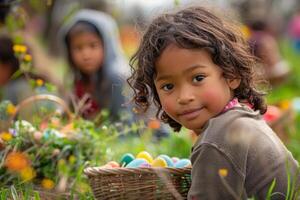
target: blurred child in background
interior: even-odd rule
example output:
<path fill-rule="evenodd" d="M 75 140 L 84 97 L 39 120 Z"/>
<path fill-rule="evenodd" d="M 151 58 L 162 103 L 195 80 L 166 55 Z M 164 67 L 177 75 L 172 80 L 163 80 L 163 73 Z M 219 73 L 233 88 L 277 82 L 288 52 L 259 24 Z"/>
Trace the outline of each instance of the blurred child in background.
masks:
<path fill-rule="evenodd" d="M 249 41 L 251 47 L 254 55 L 258 57 L 260 62 L 263 66 L 264 74 L 266 79 L 270 81 L 270 83 L 274 85 L 280 83 L 285 80 L 288 76 L 290 71 L 290 68 L 288 64 L 281 56 L 278 44 L 274 36 L 267 30 L 268 28 L 267 23 L 262 20 L 258 20 L 250 23 L 251 35 Z"/>
<path fill-rule="evenodd" d="M 114 20 L 108 15 L 99 11 L 89 10 L 85 9 L 80 11 L 71 19 L 70 23 L 63 27 L 62 32 L 67 52 L 69 64 L 74 74 L 74 84 L 73 91 L 78 100 L 87 97 L 85 103 L 85 107 L 82 112 L 83 117 L 91 119 L 97 115 L 101 109 L 107 109 L 110 113 L 111 119 L 117 119 L 120 111 L 124 102 L 124 96 L 122 95 L 122 91 L 126 74 L 126 65 L 120 45 L 117 26 Z"/>

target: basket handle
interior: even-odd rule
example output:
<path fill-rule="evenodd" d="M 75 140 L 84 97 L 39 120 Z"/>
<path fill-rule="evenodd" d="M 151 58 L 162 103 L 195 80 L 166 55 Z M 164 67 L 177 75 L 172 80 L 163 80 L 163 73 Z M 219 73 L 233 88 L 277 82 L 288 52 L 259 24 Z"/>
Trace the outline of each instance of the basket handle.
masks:
<path fill-rule="evenodd" d="M 68 117 L 68 120 L 71 121 L 73 117 L 72 113 L 69 108 L 68 106 L 63 99 L 54 95 L 48 94 L 38 94 L 29 97 L 23 100 L 17 105 L 16 105 L 15 109 L 16 109 L 13 115 L 11 116 L 9 121 L 13 121 L 13 120 L 16 116 L 19 111 L 24 107 L 30 103 L 31 103 L 38 100 L 47 100 L 52 101 L 62 106 L 66 113 Z"/>

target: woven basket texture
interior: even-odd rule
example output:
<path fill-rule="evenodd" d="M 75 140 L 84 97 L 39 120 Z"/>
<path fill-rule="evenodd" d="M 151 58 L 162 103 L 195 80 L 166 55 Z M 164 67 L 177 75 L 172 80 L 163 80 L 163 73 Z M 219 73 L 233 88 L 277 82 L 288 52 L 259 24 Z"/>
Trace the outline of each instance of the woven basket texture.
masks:
<path fill-rule="evenodd" d="M 88 176 L 90 184 L 92 188 L 95 199 L 103 200 L 106 199 L 117 199 L 139 200 L 141 199 L 146 200 L 163 199 L 161 200 L 182 199 L 187 199 L 187 195 L 191 182 L 191 168 L 148 168 L 144 167 L 138 168 L 112 168 L 90 167 L 84 170 L 84 173 Z"/>

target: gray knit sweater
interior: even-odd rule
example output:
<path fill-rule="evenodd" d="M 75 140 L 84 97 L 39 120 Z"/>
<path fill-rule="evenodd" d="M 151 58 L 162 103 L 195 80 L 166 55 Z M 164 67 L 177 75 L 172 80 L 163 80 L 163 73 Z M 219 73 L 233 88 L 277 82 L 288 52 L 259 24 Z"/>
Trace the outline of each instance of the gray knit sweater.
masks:
<path fill-rule="evenodd" d="M 273 192 L 272 199 L 284 199 L 287 193 L 288 181 L 288 173 L 290 173 L 292 179 L 291 184 L 295 181 L 300 179 L 295 175 L 297 170 L 298 164 L 277 136 L 261 117 L 259 113 L 253 111 L 245 106 L 240 107 L 236 107 L 208 121 L 202 133 L 194 145 L 192 149 L 191 159 L 192 163 L 192 183 L 188 197 L 189 199 L 210 200 L 218 199 L 222 200 L 239 199 L 246 199 L 253 196 L 259 199 L 265 199 L 269 189 L 274 179 L 276 180 Z"/>

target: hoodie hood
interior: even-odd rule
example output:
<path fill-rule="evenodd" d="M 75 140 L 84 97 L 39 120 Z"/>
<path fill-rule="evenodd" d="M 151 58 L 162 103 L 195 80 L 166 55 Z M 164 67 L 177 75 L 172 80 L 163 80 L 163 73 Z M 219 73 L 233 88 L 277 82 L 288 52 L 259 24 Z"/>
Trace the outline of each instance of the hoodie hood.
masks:
<path fill-rule="evenodd" d="M 67 48 L 66 39 L 67 35 L 72 27 L 78 22 L 83 21 L 93 24 L 97 29 L 102 37 L 105 55 L 103 65 L 104 72 L 109 74 L 107 75 L 118 74 L 123 76 L 129 74 L 129 68 L 125 61 L 124 54 L 121 47 L 118 28 L 116 23 L 114 19 L 109 15 L 99 11 L 92 10 L 86 9 L 82 9 L 73 16 L 71 20 L 66 23 L 66 24 L 61 30 L 59 34 L 63 41 L 64 46 L 66 51 L 68 50 Z"/>
<path fill-rule="evenodd" d="M 113 116 L 116 116 L 122 106 L 124 102 L 124 97 L 122 94 L 123 88 L 130 71 L 129 66 L 126 61 L 121 47 L 118 28 L 116 23 L 114 19 L 110 16 L 102 12 L 93 10 L 86 9 L 82 9 L 75 14 L 60 30 L 58 34 L 62 44 L 63 44 L 66 55 L 68 55 L 68 48 L 66 39 L 69 32 L 72 27 L 78 22 L 87 22 L 95 26 L 99 33 L 100 33 L 103 44 L 104 52 L 104 60 L 100 71 L 92 75 L 94 77 L 91 77 L 96 84 L 96 89 L 97 93 L 94 94 L 97 102 L 101 108 L 109 108 Z M 75 77 L 77 72 L 75 71 Z"/>

